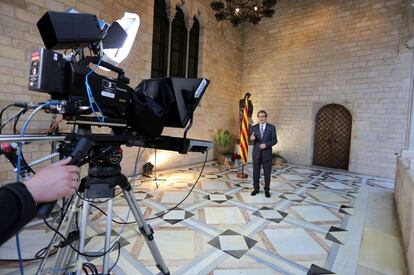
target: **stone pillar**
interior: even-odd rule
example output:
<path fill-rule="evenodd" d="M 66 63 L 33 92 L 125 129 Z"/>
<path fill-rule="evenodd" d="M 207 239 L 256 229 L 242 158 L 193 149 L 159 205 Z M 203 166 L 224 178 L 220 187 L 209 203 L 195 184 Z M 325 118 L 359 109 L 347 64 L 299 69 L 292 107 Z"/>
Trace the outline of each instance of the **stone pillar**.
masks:
<path fill-rule="evenodd" d="M 168 41 L 168 45 L 167 64 L 167 75 L 165 76 L 169 77 L 170 75 L 170 68 L 171 60 L 170 62 L 171 54 L 171 46 L 172 28 L 172 22 L 175 16 L 175 9 L 170 8 L 167 12 L 167 14 L 169 22 L 169 26 Z"/>
<path fill-rule="evenodd" d="M 186 57 L 185 72 L 185 76 L 187 79 L 188 75 L 189 59 L 189 47 L 190 37 L 190 33 L 193 23 L 193 22 L 192 18 L 188 17 L 186 17 L 185 20 L 185 24 L 187 32 L 186 50 Z"/>

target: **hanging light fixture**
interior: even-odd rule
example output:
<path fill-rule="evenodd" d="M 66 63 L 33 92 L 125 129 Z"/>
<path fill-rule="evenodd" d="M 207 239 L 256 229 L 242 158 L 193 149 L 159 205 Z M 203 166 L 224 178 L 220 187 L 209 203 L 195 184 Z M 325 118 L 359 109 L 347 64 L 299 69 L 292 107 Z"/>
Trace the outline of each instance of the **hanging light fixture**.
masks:
<path fill-rule="evenodd" d="M 221 1 L 217 0 L 211 2 L 210 5 L 214 12 L 216 17 L 217 21 L 228 20 L 234 25 L 232 26 L 237 26 L 241 23 L 245 21 L 254 24 L 258 24 L 263 17 L 272 17 L 275 12 L 274 7 L 277 1 L 278 0 L 227 0 Z"/>

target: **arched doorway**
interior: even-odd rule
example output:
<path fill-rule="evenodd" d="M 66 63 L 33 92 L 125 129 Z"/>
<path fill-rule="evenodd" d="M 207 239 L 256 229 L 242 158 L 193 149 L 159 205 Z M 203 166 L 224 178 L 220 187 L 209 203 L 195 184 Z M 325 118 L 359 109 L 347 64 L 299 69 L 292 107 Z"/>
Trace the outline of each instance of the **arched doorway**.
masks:
<path fill-rule="evenodd" d="M 315 119 L 314 143 L 313 162 L 314 165 L 347 170 L 349 163 L 350 147 L 352 123 L 352 114 L 344 106 L 337 104 L 329 104 L 322 107 L 318 112 Z"/>

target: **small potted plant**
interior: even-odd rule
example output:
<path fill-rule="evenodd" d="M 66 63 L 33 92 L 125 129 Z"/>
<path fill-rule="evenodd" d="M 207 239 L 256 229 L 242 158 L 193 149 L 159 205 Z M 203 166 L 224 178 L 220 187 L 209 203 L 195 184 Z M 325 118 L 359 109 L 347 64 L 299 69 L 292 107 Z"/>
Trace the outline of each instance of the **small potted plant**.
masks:
<path fill-rule="evenodd" d="M 274 151 L 272 154 L 272 165 L 276 167 L 277 168 L 283 168 L 287 162 L 287 161 L 281 154 L 280 155 L 281 151 Z"/>
<path fill-rule="evenodd" d="M 214 139 L 215 149 L 217 159 L 220 164 L 224 164 L 225 158 L 225 156 L 231 156 L 232 154 L 232 149 L 233 137 L 230 131 L 231 130 L 219 128 L 214 133 L 213 141 Z"/>

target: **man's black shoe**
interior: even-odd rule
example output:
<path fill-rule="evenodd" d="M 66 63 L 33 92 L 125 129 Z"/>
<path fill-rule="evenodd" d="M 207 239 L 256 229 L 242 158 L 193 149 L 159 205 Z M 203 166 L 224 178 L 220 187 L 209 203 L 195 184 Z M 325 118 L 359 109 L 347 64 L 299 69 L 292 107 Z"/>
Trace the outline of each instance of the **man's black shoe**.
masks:
<path fill-rule="evenodd" d="M 271 196 L 269 191 L 266 191 L 265 194 L 266 198 L 270 198 Z"/>
<path fill-rule="evenodd" d="M 251 192 L 251 196 L 254 196 L 259 193 L 259 191 L 255 191 L 255 190 Z"/>

